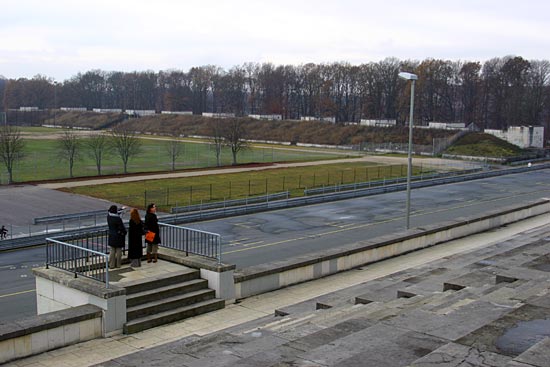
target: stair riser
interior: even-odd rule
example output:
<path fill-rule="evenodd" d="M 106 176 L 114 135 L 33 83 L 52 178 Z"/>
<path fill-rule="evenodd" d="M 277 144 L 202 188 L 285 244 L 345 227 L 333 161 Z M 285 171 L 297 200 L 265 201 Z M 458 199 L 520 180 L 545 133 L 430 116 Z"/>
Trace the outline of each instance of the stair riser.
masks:
<path fill-rule="evenodd" d="M 147 295 L 131 298 L 126 301 L 127 308 L 159 300 L 173 296 L 190 292 L 196 291 L 207 288 L 208 283 L 205 279 L 204 282 L 187 285 L 183 285 L 180 287 L 172 289 L 166 291 L 162 291 L 149 295 Z"/>
<path fill-rule="evenodd" d="M 132 311 L 127 312 L 127 320 L 130 321 L 142 317 L 159 313 L 180 307 L 182 307 L 196 303 L 216 298 L 215 297 L 215 293 L 212 289 L 207 292 L 201 293 L 201 294 L 171 302 L 166 302 L 162 304 L 149 307 L 145 307 L 138 310 Z"/>
<path fill-rule="evenodd" d="M 192 272 L 168 278 L 164 278 L 149 282 L 146 282 L 139 284 L 126 287 L 126 294 L 128 295 L 150 290 L 161 287 L 165 286 L 179 283 L 183 283 L 190 280 L 197 279 L 201 276 L 199 271 L 194 271 L 196 272 Z"/>
<path fill-rule="evenodd" d="M 219 302 L 213 303 L 200 307 L 195 308 L 171 315 L 156 319 L 144 321 L 145 322 L 132 325 L 124 325 L 124 333 L 129 334 L 137 332 L 158 326 L 170 323 L 216 310 L 221 309 L 225 306 L 225 301 L 221 300 Z"/>

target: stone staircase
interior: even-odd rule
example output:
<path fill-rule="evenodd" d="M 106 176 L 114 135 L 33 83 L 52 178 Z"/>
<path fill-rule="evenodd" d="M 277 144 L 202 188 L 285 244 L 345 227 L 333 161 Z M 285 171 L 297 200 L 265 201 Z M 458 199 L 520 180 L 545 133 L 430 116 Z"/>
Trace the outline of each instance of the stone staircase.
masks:
<path fill-rule="evenodd" d="M 136 281 L 125 285 L 127 296 L 126 302 L 127 312 L 127 321 L 123 329 L 124 334 L 135 333 L 147 329 L 198 315 L 223 308 L 225 304 L 225 300 L 215 299 L 215 291 L 209 288 L 206 280 L 200 278 L 200 271 L 191 269 L 145 281 Z"/>

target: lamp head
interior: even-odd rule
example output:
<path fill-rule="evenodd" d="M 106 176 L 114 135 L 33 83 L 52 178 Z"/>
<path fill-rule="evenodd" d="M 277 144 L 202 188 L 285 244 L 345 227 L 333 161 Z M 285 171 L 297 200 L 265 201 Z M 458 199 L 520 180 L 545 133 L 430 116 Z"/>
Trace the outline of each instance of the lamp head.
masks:
<path fill-rule="evenodd" d="M 407 72 L 399 72 L 398 76 L 401 78 L 408 80 L 417 80 L 418 78 L 419 77 L 415 74 L 414 74 Z"/>

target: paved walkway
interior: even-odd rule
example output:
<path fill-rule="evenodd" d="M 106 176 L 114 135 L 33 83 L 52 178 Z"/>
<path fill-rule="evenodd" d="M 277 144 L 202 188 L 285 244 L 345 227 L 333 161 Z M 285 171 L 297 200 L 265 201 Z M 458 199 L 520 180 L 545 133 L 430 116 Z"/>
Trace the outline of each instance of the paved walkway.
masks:
<path fill-rule="evenodd" d="M 194 334 L 201 336 L 258 319 L 273 314 L 275 310 L 314 298 L 332 292 L 385 276 L 402 270 L 416 267 L 454 254 L 472 251 L 511 238 L 518 234 L 550 223 L 550 216 L 544 215 L 517 223 L 492 231 L 457 240 L 370 265 L 360 270 L 354 270 L 245 299 L 237 304 L 230 305 L 224 309 L 189 319 L 130 335 L 119 335 L 108 338 L 95 340 L 63 348 L 6 364 L 12 367 L 38 367 L 53 366 L 68 367 L 73 366 L 77 367 L 89 366 L 156 346 L 162 345 Z"/>

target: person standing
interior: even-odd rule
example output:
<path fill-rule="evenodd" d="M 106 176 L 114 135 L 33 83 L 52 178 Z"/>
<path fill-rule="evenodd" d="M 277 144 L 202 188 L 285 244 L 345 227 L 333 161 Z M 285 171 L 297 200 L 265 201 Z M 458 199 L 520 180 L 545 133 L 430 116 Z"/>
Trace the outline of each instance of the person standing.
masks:
<path fill-rule="evenodd" d="M 150 263 L 151 261 L 155 263 L 157 262 L 158 245 L 161 243 L 160 235 L 160 231 L 158 223 L 158 219 L 156 213 L 156 206 L 153 202 L 147 206 L 145 218 L 145 229 L 154 233 L 154 238 L 150 241 L 146 239 L 145 241 L 147 245 L 147 262 Z"/>
<path fill-rule="evenodd" d="M 108 211 L 107 221 L 109 229 L 109 233 L 108 244 L 110 248 L 109 265 L 111 269 L 117 268 L 121 266 L 122 254 L 122 250 L 125 245 L 125 238 L 127 231 L 123 223 L 121 216 L 121 212 L 118 210 L 116 205 L 111 205 Z"/>
<path fill-rule="evenodd" d="M 131 261 L 131 267 L 141 267 L 141 259 L 143 256 L 143 242 L 142 237 L 145 231 L 144 229 L 144 225 L 137 209 L 133 208 L 130 212 L 129 228 L 128 241 L 128 257 Z"/>

